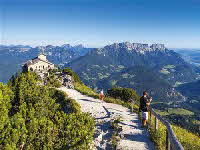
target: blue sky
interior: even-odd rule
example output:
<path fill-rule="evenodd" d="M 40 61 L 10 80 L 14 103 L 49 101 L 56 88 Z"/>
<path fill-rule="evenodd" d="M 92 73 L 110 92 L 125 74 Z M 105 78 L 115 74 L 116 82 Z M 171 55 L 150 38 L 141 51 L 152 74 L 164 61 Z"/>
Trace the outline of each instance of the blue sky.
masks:
<path fill-rule="evenodd" d="M 89 47 L 100 47 L 110 43 L 128 41 L 132 42 L 153 43 L 164 43 L 169 47 L 184 48 L 200 48 L 200 0 L 0 0 L 1 15 L 0 22 L 1 44 L 16 44 L 43 45 L 51 44 L 54 45 L 60 45 L 65 43 L 76 44 L 82 44 Z"/>

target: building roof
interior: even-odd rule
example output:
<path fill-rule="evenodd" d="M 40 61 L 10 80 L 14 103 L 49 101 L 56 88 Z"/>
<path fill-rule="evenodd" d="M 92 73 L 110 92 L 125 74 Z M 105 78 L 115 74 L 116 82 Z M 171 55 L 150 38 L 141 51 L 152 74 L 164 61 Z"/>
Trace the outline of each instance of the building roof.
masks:
<path fill-rule="evenodd" d="M 55 65 L 47 60 L 47 61 L 41 59 L 37 57 L 35 58 L 33 58 L 33 59 L 26 62 L 26 63 L 24 64 L 28 66 L 33 65 L 41 61 L 47 63 L 51 65 Z"/>

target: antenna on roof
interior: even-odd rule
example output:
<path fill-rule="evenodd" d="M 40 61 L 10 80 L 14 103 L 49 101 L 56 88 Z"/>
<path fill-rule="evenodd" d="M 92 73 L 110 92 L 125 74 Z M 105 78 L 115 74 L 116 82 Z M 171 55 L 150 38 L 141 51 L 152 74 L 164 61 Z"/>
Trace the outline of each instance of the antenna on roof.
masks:
<path fill-rule="evenodd" d="M 41 47 L 40 50 L 41 52 L 39 53 L 45 55 L 44 48 L 45 47 Z"/>
<path fill-rule="evenodd" d="M 44 54 L 44 48 L 42 48 L 42 54 Z"/>

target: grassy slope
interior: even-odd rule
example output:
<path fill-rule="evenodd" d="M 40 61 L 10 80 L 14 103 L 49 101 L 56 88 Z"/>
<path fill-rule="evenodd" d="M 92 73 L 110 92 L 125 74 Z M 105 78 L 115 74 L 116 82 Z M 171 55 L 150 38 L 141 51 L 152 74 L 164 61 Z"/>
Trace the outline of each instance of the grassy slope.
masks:
<path fill-rule="evenodd" d="M 174 131 L 174 132 L 178 139 L 181 143 L 185 150 L 200 150 L 200 138 L 196 135 L 176 125 L 173 125 L 172 123 L 172 127 Z M 155 119 L 156 118 L 152 117 L 151 128 L 149 130 L 152 140 L 153 141 L 155 142 L 157 149 L 161 150 L 165 150 L 166 136 L 166 128 L 160 121 L 159 123 L 159 127 L 157 131 L 158 132 L 155 132 L 154 123 Z"/>
<path fill-rule="evenodd" d="M 168 115 L 172 114 L 183 115 L 193 115 L 195 114 L 191 111 L 181 108 L 169 108 L 168 111 L 169 112 L 156 110 L 157 113 L 161 115 Z"/>

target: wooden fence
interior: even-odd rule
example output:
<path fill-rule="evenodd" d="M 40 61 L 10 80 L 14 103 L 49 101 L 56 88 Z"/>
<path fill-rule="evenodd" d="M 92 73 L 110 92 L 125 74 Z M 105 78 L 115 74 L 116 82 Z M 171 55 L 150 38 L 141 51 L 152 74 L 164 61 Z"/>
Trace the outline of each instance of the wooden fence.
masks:
<path fill-rule="evenodd" d="M 183 146 L 181 144 L 178 140 L 169 122 L 165 120 L 150 107 L 149 110 L 150 116 L 149 121 L 150 125 L 152 121 L 152 117 L 155 116 L 155 119 L 153 125 L 154 123 L 155 132 L 157 131 L 158 127 L 158 121 L 162 122 L 166 127 L 166 150 L 184 150 Z"/>

